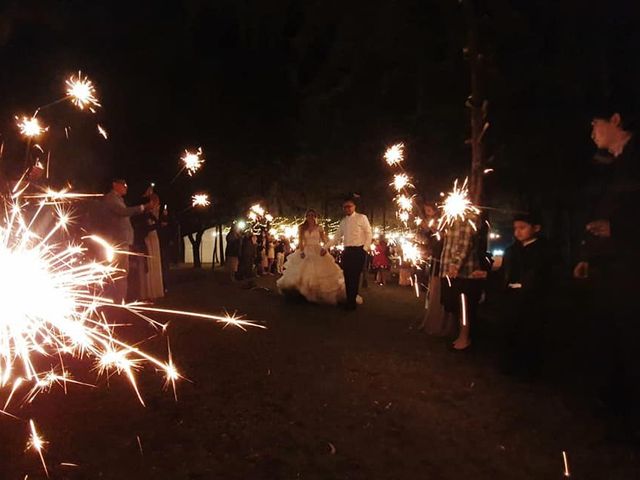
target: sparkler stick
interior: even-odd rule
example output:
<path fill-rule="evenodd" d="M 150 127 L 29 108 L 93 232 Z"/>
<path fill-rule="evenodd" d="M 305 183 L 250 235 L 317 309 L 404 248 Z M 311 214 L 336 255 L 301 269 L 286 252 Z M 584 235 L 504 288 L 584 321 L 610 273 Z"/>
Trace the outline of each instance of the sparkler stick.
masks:
<path fill-rule="evenodd" d="M 106 130 L 99 124 L 97 126 L 98 133 L 102 136 L 103 136 L 105 140 L 108 139 L 108 134 Z"/>
<path fill-rule="evenodd" d="M 35 116 L 41 111 L 52 107 L 66 101 L 70 101 L 81 110 L 87 109 L 93 113 L 95 113 L 94 107 L 101 107 L 101 105 L 96 97 L 96 91 L 92 81 L 87 76 L 83 76 L 80 70 L 77 75 L 72 75 L 65 81 L 66 89 L 65 96 L 54 101 L 37 108 L 34 115 Z"/>
<path fill-rule="evenodd" d="M 571 477 L 568 464 L 568 460 L 567 455 L 565 451 L 563 451 L 562 454 L 563 455 L 564 469 L 563 475 L 566 477 Z"/>
<path fill-rule="evenodd" d="M 136 437 L 139 449 L 141 456 L 144 456 L 141 440 L 139 435 L 136 436 Z"/>
<path fill-rule="evenodd" d="M 461 313 L 462 325 L 465 326 L 467 325 L 467 304 L 466 295 L 463 293 L 461 293 Z"/>

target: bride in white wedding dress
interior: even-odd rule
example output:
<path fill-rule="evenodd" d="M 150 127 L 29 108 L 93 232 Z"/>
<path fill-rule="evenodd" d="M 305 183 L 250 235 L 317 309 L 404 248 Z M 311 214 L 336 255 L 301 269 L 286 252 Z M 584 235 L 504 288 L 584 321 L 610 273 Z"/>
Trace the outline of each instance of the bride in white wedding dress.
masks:
<path fill-rule="evenodd" d="M 288 257 L 284 267 L 284 274 L 277 282 L 278 290 L 285 295 L 297 292 L 311 302 L 335 305 L 340 302 L 344 301 L 346 296 L 343 272 L 334 259 L 322 246 L 322 242 L 327 242 L 326 234 L 317 222 L 317 214 L 314 210 L 310 210 L 305 214 L 306 220 L 299 228 L 299 245 L 297 250 Z"/>

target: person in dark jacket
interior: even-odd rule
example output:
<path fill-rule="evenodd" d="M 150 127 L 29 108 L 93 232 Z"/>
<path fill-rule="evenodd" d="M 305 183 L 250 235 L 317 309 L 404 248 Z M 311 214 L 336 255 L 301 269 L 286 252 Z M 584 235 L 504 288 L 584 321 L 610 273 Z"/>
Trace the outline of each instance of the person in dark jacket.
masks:
<path fill-rule="evenodd" d="M 550 287 L 552 259 L 548 242 L 541 235 L 541 222 L 533 215 L 524 215 L 514 218 L 513 227 L 515 242 L 506 250 L 501 268 L 502 278 L 502 329 L 504 341 L 502 351 L 502 370 L 507 373 L 528 377 L 536 373 L 541 364 L 542 358 L 541 353 L 544 349 L 544 324 L 547 308 L 547 295 Z"/>
<path fill-rule="evenodd" d="M 226 245 L 225 254 L 227 271 L 230 276 L 231 281 L 235 281 L 238 273 L 240 256 L 242 243 L 242 237 L 237 226 L 233 225 L 226 237 Z"/>
<path fill-rule="evenodd" d="M 592 140 L 604 154 L 597 157 L 607 168 L 604 185 L 600 197 L 591 206 L 591 217 L 585 228 L 585 235 L 582 243 L 581 258 L 574 271 L 574 276 L 589 283 L 595 295 L 595 308 L 599 319 L 596 324 L 597 351 L 592 352 L 599 357 L 598 365 L 603 367 L 602 378 L 601 399 L 611 412 L 615 428 L 614 434 L 620 434 L 632 442 L 640 442 L 640 366 L 637 361 L 637 343 L 640 336 L 640 324 L 637 313 L 637 267 L 640 262 L 640 224 L 638 220 L 638 207 L 640 203 L 640 141 L 634 131 L 638 112 L 632 109 L 633 102 L 626 97 L 623 102 L 610 103 L 594 116 L 592 123 Z M 585 297 L 585 302 L 593 300 Z"/>
<path fill-rule="evenodd" d="M 238 276 L 240 280 L 248 280 L 255 277 L 255 261 L 257 254 L 257 239 L 255 234 L 251 232 L 247 232 L 242 240 L 241 250 L 240 254 Z"/>

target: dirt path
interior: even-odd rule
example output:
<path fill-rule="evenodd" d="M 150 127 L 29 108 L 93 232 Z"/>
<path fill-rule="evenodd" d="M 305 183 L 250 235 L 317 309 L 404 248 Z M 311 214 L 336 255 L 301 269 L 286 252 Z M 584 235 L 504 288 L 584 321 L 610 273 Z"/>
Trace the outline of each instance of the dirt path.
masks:
<path fill-rule="evenodd" d="M 182 278 L 166 305 L 202 311 L 239 310 L 250 318 L 265 321 L 270 329 L 244 332 L 196 320 L 174 320 L 169 329 L 174 360 L 190 382 L 180 383 L 177 404 L 170 392 L 162 392 L 163 379 L 149 370 L 140 374 L 140 384 L 148 407 L 142 408 L 123 379 L 111 378 L 109 389 L 102 381 L 96 389 L 72 388 L 67 396 L 55 391 L 21 412 L 22 418 L 39 417 L 41 429 L 50 443 L 46 457 L 54 478 L 87 479 L 433 479 L 559 479 L 563 477 L 562 450 L 568 453 L 573 479 L 637 479 L 640 463 L 632 449 L 605 443 L 602 424 L 581 399 L 543 384 L 519 384 L 496 373 L 485 352 L 457 354 L 447 351 L 446 342 L 408 331 L 407 326 L 423 312 L 411 289 L 370 287 L 365 304 L 356 313 L 301 303 L 288 303 L 272 292 L 221 284 L 220 278 L 205 272 L 197 278 Z M 36 456 L 24 452 L 25 426 L 3 418 L 0 439 L 0 479 L 44 478 Z M 153 338 L 145 346 L 165 356 L 166 340 Z M 139 339 L 148 330 L 135 327 L 127 334 Z M 274 282 L 265 279 L 260 284 L 271 289 Z M 63 462 L 77 463 L 79 467 L 59 466 Z"/>

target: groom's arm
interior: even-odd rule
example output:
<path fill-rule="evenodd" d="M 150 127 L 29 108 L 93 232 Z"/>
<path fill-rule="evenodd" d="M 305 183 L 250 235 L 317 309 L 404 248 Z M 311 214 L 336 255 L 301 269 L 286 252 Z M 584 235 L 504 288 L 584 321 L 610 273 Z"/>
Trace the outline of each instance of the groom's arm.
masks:
<path fill-rule="evenodd" d="M 373 239 L 372 229 L 369 221 L 367 216 L 363 214 L 363 226 L 365 237 L 365 242 L 364 247 L 365 251 L 369 251 L 370 250 Z"/>

